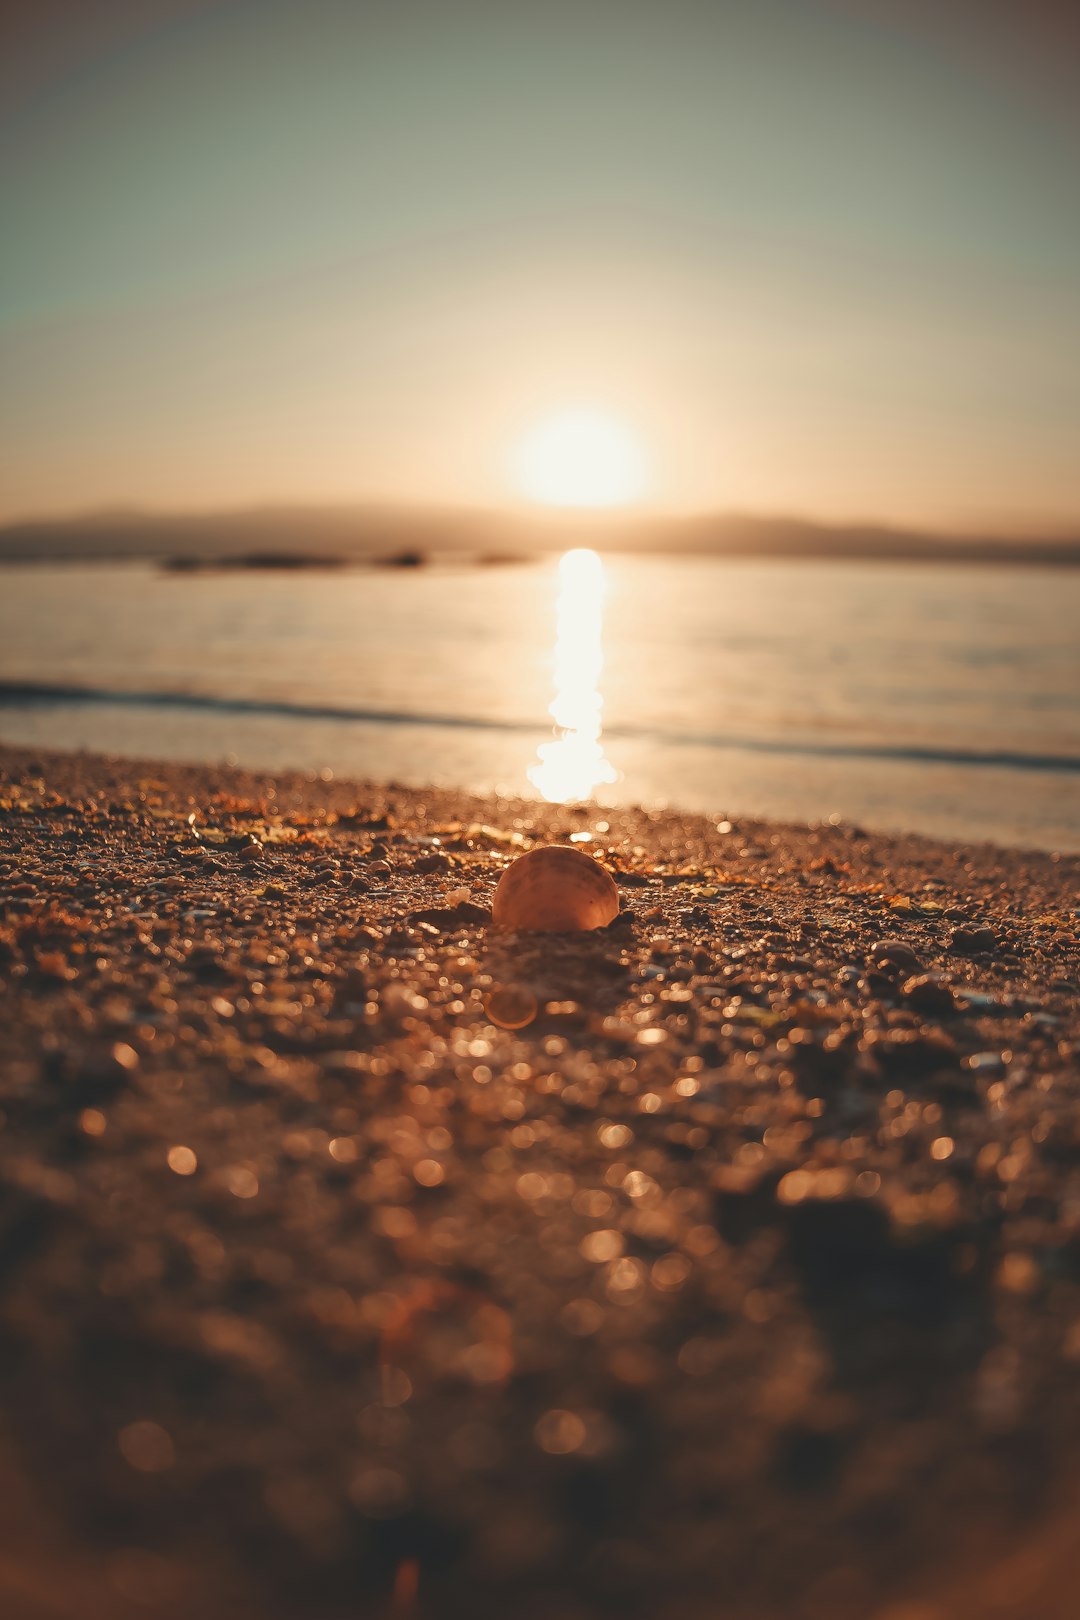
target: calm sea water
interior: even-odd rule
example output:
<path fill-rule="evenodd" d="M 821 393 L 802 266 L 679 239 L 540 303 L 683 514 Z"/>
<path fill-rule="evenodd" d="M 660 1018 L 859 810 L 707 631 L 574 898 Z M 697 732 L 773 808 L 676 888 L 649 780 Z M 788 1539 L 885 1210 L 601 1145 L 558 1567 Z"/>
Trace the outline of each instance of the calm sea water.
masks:
<path fill-rule="evenodd" d="M 442 566 L 410 571 L 167 573 L 145 564 L 0 568 L 0 738 L 13 742 L 192 760 L 229 758 L 262 768 L 292 767 L 415 783 L 555 794 L 591 789 L 597 800 L 675 804 L 719 815 L 764 814 L 804 820 L 836 815 L 872 826 L 1065 849 L 1080 847 L 1080 572 L 1034 568 L 768 562 L 579 557 L 502 567 Z M 540 749 L 553 741 L 553 703 L 565 740 L 541 764 Z"/>

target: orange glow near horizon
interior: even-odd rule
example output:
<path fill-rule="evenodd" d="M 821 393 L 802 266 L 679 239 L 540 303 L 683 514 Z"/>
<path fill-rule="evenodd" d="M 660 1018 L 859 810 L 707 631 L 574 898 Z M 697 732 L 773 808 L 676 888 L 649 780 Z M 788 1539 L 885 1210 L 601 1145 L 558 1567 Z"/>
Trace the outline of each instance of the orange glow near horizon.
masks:
<path fill-rule="evenodd" d="M 591 798 L 599 786 L 614 783 L 619 777 L 604 754 L 601 742 L 603 701 L 599 688 L 603 662 L 602 637 L 603 607 L 606 585 L 603 563 L 595 551 L 581 548 L 566 552 L 560 560 L 554 665 L 556 694 L 549 710 L 556 727 L 556 739 L 539 747 L 539 760 L 528 769 L 529 780 L 549 803 L 579 802 Z"/>

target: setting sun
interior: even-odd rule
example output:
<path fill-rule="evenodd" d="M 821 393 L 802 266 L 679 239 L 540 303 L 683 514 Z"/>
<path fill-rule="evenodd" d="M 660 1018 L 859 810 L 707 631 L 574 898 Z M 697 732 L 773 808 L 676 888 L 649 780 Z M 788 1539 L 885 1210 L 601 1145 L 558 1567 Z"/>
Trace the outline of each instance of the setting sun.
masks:
<path fill-rule="evenodd" d="M 629 504 L 641 498 L 647 484 L 644 451 L 631 431 L 618 420 L 596 409 L 577 408 L 565 410 L 538 423 L 519 445 L 514 463 L 518 485 L 530 499 L 550 506 L 597 508 Z"/>

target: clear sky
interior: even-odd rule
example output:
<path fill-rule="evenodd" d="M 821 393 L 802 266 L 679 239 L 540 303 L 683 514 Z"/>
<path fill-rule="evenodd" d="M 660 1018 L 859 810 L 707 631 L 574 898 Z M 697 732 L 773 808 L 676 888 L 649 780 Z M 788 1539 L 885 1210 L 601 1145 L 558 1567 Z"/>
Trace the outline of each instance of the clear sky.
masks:
<path fill-rule="evenodd" d="M 514 448 L 539 420 L 568 406 L 608 411 L 637 434 L 650 463 L 649 500 L 660 509 L 722 508 L 1006 529 L 1072 525 L 1080 515 L 1080 117 L 1072 100 L 1080 68 L 1080 7 L 1043 0 L 618 0 L 42 0 L 6 10 L 0 62 L 0 517 L 118 504 L 198 508 L 272 501 L 415 500 L 489 505 L 514 501 Z"/>

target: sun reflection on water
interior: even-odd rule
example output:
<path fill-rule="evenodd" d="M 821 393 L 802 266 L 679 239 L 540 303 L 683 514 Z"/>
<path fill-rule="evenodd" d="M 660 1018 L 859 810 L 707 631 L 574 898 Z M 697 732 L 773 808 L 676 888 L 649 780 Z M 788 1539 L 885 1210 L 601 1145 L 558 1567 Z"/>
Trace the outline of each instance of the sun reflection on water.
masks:
<path fill-rule="evenodd" d="M 590 799 L 597 787 L 617 781 L 617 774 L 605 756 L 601 745 L 603 701 L 599 690 L 603 662 L 602 639 L 603 607 L 606 585 L 603 565 L 595 550 L 580 548 L 565 553 L 560 560 L 554 661 L 555 697 L 548 709 L 556 725 L 556 739 L 539 747 L 539 760 L 528 769 L 528 778 L 545 799 L 553 803 L 567 803 Z"/>

